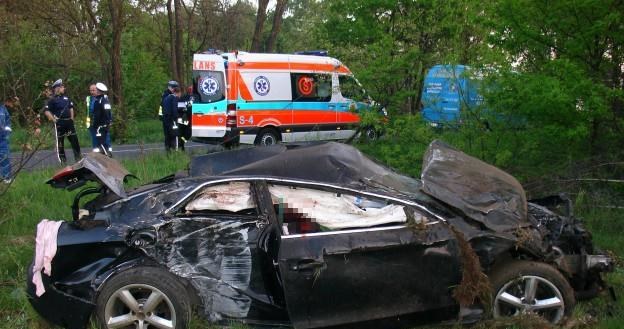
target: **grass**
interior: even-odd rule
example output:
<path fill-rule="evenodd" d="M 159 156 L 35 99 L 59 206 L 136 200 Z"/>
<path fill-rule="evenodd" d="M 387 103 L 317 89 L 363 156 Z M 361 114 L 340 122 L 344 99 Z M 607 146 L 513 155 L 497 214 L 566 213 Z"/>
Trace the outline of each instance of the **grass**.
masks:
<path fill-rule="evenodd" d="M 54 173 L 52 168 L 33 172 L 22 172 L 8 189 L 0 192 L 0 288 L 0 328 L 27 328 L 42 329 L 51 328 L 32 309 L 27 300 L 24 289 L 24 282 L 26 275 L 26 267 L 32 258 L 34 245 L 34 233 L 36 225 L 41 219 L 66 220 L 71 219 L 70 206 L 75 192 L 69 192 L 52 189 L 43 183 Z M 624 255 L 624 223 L 621 219 L 624 212 L 620 209 L 598 208 L 593 205 L 601 204 L 600 200 L 589 198 L 586 193 L 584 198 L 578 198 L 577 215 L 584 218 L 587 226 L 593 233 L 596 244 L 618 256 Z M 621 300 L 614 304 L 605 295 L 591 301 L 579 303 L 569 328 L 598 328 L 609 329 L 622 328 L 624 324 Z M 150 181 L 185 168 L 189 159 L 178 155 L 171 157 L 164 154 L 140 155 L 138 160 L 122 161 L 125 167 L 141 179 L 130 184 L 136 185 Z M 516 319 L 491 322 L 483 322 L 473 327 L 478 329 L 493 328 L 544 328 L 544 325 L 529 319 Z M 620 293 L 624 285 L 624 269 L 618 267 L 615 272 L 607 276 L 608 282 Z M 196 318 L 192 324 L 191 328 L 215 328 Z M 242 329 L 247 327 L 243 325 L 236 325 L 232 328 Z M 438 326 L 427 326 L 424 328 L 441 328 Z M 449 327 L 462 328 L 458 325 Z M 146 123 L 146 127 L 153 124 Z"/>

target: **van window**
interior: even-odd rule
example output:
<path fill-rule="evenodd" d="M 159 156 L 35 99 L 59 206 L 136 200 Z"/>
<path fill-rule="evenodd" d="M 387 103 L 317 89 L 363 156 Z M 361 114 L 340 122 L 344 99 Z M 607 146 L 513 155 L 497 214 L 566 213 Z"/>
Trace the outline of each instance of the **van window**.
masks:
<path fill-rule="evenodd" d="M 368 97 L 364 90 L 361 86 L 353 76 L 341 75 L 339 77 L 340 91 L 343 97 L 350 99 L 357 102 L 368 102 Z"/>
<path fill-rule="evenodd" d="M 328 102 L 331 98 L 331 84 L 332 82 L 331 75 L 327 74 L 299 73 L 292 73 L 291 78 L 292 88 L 294 97 L 293 101 L 299 101 L 304 102 L 308 101 L 313 102 Z"/>
<path fill-rule="evenodd" d="M 219 101 L 225 99 L 225 86 L 223 72 L 215 71 L 193 71 L 193 86 L 194 92 L 200 97 L 196 97 L 195 101 L 201 103 L 209 103 Z"/>

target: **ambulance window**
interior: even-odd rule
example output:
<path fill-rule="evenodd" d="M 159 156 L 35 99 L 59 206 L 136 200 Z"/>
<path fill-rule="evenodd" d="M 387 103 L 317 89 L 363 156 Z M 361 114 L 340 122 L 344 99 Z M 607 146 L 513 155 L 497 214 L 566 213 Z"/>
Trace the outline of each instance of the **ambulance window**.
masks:
<path fill-rule="evenodd" d="M 327 74 L 299 73 L 292 73 L 291 78 L 292 88 L 294 97 L 292 101 L 311 102 L 327 102 L 331 99 L 332 83 L 331 75 Z"/>
<path fill-rule="evenodd" d="M 343 97 L 350 99 L 357 102 L 368 102 L 368 97 L 362 87 L 353 76 L 341 75 L 339 78 L 340 90 Z"/>
<path fill-rule="evenodd" d="M 218 71 L 193 71 L 193 85 L 194 91 L 199 97 L 194 98 L 199 99 L 199 103 L 209 103 L 219 101 L 225 99 L 225 85 L 223 73 Z"/>

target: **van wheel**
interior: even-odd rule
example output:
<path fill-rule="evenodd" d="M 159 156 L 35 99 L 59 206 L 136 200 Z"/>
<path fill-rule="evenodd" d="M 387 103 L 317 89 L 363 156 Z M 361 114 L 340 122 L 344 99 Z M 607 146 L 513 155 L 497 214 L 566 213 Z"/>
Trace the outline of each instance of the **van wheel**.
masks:
<path fill-rule="evenodd" d="M 494 318 L 531 313 L 535 314 L 554 324 L 560 323 L 563 319 L 571 314 L 575 304 L 574 292 L 568 282 L 559 271 L 547 264 L 533 261 L 516 261 L 505 264 L 492 271 L 490 278 L 493 290 L 493 301 L 492 310 Z"/>
<path fill-rule="evenodd" d="M 96 316 L 101 328 L 165 328 L 178 329 L 187 328 L 191 314 L 191 299 L 183 285 L 177 277 L 165 270 L 154 267 L 138 267 L 119 273 L 106 282 L 96 301 Z"/>
<path fill-rule="evenodd" d="M 367 127 L 366 129 L 365 127 L 363 138 L 364 136 L 365 140 L 370 142 L 375 141 L 379 138 L 379 134 L 375 128 L 373 127 Z"/>
<path fill-rule="evenodd" d="M 278 136 L 278 134 L 275 129 L 269 128 L 263 128 L 257 136 L 256 139 L 254 143 L 256 145 L 264 146 L 268 146 L 277 144 L 280 140 Z"/>

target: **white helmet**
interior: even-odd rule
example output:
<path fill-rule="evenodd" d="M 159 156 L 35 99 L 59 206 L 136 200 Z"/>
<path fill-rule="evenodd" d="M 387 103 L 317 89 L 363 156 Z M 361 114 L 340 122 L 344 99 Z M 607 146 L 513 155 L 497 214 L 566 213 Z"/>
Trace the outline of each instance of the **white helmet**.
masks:
<path fill-rule="evenodd" d="M 102 92 L 107 92 L 108 90 L 107 86 L 104 84 L 100 82 L 99 82 L 97 83 L 96 84 L 96 89 Z"/>

